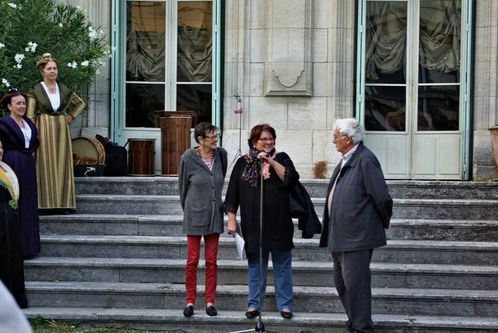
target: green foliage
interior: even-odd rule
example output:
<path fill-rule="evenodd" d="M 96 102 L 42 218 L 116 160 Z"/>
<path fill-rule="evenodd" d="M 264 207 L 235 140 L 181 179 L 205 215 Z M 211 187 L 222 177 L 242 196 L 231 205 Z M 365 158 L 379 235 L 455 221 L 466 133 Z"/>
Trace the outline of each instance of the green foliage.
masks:
<path fill-rule="evenodd" d="M 42 79 L 36 68 L 36 64 L 41 58 L 44 53 L 49 53 L 59 61 L 59 79 L 79 94 L 84 96 L 86 91 L 99 67 L 101 67 L 103 57 L 109 54 L 107 43 L 100 28 L 94 28 L 88 20 L 84 11 L 74 6 L 57 3 L 53 0 L 0 0 L 0 90 L 6 90 L 11 87 L 26 91 Z"/>

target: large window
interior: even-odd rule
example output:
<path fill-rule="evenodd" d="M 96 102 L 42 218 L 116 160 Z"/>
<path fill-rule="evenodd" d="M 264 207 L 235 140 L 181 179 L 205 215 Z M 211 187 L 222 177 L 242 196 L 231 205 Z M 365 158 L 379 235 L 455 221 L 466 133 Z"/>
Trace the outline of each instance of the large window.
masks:
<path fill-rule="evenodd" d="M 415 131 L 459 131 L 461 52 L 461 0 L 440 0 L 394 1 L 366 1 L 365 42 L 365 128 L 371 131 L 406 131 L 407 118 L 411 112 L 417 112 Z M 417 105 L 416 110 L 409 110 L 413 105 Z"/>
<path fill-rule="evenodd" d="M 125 127 L 157 127 L 157 111 L 196 111 L 199 121 L 212 121 L 213 87 L 213 1 L 192 1 L 164 0 L 162 1 L 126 1 L 126 9 L 125 96 Z"/>

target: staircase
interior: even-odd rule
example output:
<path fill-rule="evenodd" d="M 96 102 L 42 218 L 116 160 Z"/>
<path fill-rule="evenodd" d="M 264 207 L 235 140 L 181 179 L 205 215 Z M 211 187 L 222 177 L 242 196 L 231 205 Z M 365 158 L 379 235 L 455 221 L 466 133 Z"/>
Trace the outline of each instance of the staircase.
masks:
<path fill-rule="evenodd" d="M 30 307 L 24 311 L 30 319 L 37 317 L 84 322 L 92 325 L 192 332 L 228 332 L 253 329 L 256 321 L 245 319 L 247 287 L 246 282 L 246 261 L 237 260 L 234 240 L 225 234 L 220 238 L 218 284 L 216 303 L 219 314 L 215 318 L 205 315 L 203 300 L 204 267 L 202 261 L 198 278 L 199 294 L 194 316 L 190 318 L 183 317 L 182 311 L 185 304 L 183 274 L 187 241 L 181 232 L 182 213 L 177 193 L 177 179 L 165 177 L 125 177 L 115 178 L 97 177 L 76 179 L 78 212 L 72 215 L 41 216 L 42 252 L 39 257 L 25 262 L 26 282 Z M 371 266 L 373 290 L 373 318 L 378 332 L 498 332 L 498 183 L 389 181 L 389 187 L 394 200 L 394 214 L 388 234 L 388 246 L 375 250 Z M 300 232 L 296 230 L 293 257 L 294 303 L 295 317 L 291 320 L 282 319 L 276 309 L 270 269 L 267 296 L 263 310 L 263 321 L 268 332 L 298 332 L 305 329 L 314 332 L 342 332 L 346 318 L 333 283 L 331 258 L 326 249 L 318 248 L 318 239 L 300 239 Z M 305 180 L 304 183 L 313 199 L 318 215 L 322 215 L 327 181 Z"/>

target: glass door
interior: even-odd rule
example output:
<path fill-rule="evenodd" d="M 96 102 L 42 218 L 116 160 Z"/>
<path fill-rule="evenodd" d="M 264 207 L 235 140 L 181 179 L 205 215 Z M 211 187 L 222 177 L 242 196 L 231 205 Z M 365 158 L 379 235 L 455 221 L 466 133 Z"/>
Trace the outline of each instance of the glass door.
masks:
<path fill-rule="evenodd" d="M 460 179 L 464 177 L 465 155 L 464 133 L 468 125 L 466 116 L 469 112 L 465 98 L 468 94 L 468 82 L 462 82 L 461 78 L 466 76 L 468 57 L 466 53 L 469 35 L 462 34 L 462 26 L 466 25 L 465 18 L 470 10 L 462 0 L 429 0 L 375 1 L 360 1 L 361 24 L 359 32 L 358 87 L 358 114 L 366 130 L 365 144 L 375 151 L 381 162 L 386 178 L 397 179 Z"/>
<path fill-rule="evenodd" d="M 117 1 L 113 6 L 120 6 L 120 20 L 118 25 L 122 43 L 114 46 L 120 50 L 119 58 L 122 65 L 113 75 L 114 79 L 121 82 L 121 88 L 117 90 L 113 110 L 113 116 L 117 141 L 126 142 L 129 138 L 155 139 L 155 170 L 160 170 L 161 135 L 159 125 L 160 111 L 192 111 L 196 113 L 198 121 L 209 121 L 219 126 L 219 82 L 217 72 L 219 65 L 219 28 L 220 24 L 219 1 L 213 0 L 152 0 L 148 1 L 128 0 L 123 2 Z"/>

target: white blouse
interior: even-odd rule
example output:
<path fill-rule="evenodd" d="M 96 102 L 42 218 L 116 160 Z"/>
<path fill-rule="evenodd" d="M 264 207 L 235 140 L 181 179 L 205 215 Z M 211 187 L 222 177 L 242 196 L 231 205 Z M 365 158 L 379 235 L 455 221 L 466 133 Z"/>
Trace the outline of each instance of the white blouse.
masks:
<path fill-rule="evenodd" d="M 29 144 L 32 136 L 32 131 L 27 122 L 23 119 L 22 118 L 23 125 L 24 123 L 24 128 L 21 128 L 21 130 L 24 136 L 25 142 L 25 148 L 29 148 Z"/>
<path fill-rule="evenodd" d="M 50 93 L 48 88 L 46 84 L 43 82 L 41 82 L 41 84 L 45 90 L 49 98 L 52 108 L 56 113 L 60 106 L 60 96 L 58 84 L 55 85 L 55 93 Z"/>

